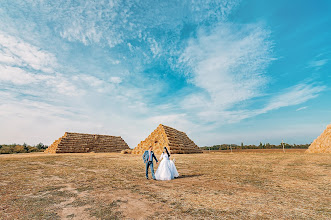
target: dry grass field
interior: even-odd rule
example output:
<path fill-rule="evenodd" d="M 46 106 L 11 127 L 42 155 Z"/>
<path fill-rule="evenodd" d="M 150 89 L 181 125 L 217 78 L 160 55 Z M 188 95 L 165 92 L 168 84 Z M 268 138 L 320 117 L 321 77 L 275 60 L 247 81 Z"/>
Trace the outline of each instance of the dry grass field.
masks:
<path fill-rule="evenodd" d="M 140 219 L 150 219 L 154 218 L 167 219 L 315 219 L 331 219 L 331 154 L 305 154 L 300 151 L 289 152 L 285 154 L 278 152 L 269 152 L 223 153 L 213 152 L 196 155 L 172 155 L 176 160 L 176 165 L 181 177 L 172 181 L 160 181 L 146 180 L 144 176 L 144 165 L 140 156 L 110 153 L 104 154 L 67 154 L 49 155 L 41 153 L 8 155 L 0 155 L 0 219 Z"/>

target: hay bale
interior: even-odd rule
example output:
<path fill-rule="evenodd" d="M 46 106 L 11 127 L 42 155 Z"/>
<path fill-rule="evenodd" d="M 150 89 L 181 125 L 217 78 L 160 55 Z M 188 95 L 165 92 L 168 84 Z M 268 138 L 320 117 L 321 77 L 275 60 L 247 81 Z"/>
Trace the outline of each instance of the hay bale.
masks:
<path fill-rule="evenodd" d="M 160 124 L 145 140 L 140 142 L 137 147 L 133 149 L 132 154 L 142 154 L 144 151 L 149 149 L 149 146 L 153 146 L 153 151 L 157 154 L 161 154 L 163 151 L 163 147 L 167 147 L 171 154 L 179 153 L 182 154 L 198 153 L 202 153 L 202 150 L 183 132 L 177 130 L 173 128 Z"/>
<path fill-rule="evenodd" d="M 57 140 L 49 147 L 45 151 L 45 153 L 84 153 L 93 152 L 97 153 L 102 152 L 120 152 L 123 150 L 129 149 L 129 147 L 125 141 L 120 137 L 116 136 L 89 134 L 73 133 L 66 132 L 63 136 Z"/>
<path fill-rule="evenodd" d="M 321 135 L 313 141 L 313 142 L 305 152 L 306 153 L 331 153 L 331 124 L 327 126 L 327 127 Z"/>
<path fill-rule="evenodd" d="M 126 150 L 122 150 L 121 153 L 122 154 L 131 154 L 132 153 L 132 149 L 124 149 Z"/>

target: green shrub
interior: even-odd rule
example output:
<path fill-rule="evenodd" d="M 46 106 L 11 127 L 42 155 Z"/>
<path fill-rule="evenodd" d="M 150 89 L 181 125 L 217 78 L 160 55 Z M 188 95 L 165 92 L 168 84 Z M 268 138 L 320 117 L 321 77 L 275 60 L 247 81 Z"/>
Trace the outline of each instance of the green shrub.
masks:
<path fill-rule="evenodd" d="M 46 149 L 47 147 L 47 146 L 40 142 L 40 143 L 35 146 L 37 148 L 40 150 L 42 149 Z"/>

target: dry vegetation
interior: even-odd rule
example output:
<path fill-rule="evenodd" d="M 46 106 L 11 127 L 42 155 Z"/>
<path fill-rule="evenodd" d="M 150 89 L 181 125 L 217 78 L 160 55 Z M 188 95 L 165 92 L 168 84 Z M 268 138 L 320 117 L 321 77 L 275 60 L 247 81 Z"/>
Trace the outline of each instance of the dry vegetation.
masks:
<path fill-rule="evenodd" d="M 181 177 L 172 181 L 162 181 L 144 180 L 144 165 L 139 155 L 107 153 L 97 154 L 65 154 L 49 155 L 40 153 L 11 155 L 0 155 L 0 219 L 108 219 L 135 218 L 151 219 L 156 217 L 164 219 L 171 218 L 203 219 L 209 218 L 244 219 L 331 219 L 331 199 L 331 154 L 305 154 L 301 152 L 292 152 L 284 154 L 279 152 L 272 153 L 268 152 L 261 154 L 252 152 L 244 153 L 224 153 L 212 152 L 196 155 L 173 155 L 176 159 L 176 165 Z"/>

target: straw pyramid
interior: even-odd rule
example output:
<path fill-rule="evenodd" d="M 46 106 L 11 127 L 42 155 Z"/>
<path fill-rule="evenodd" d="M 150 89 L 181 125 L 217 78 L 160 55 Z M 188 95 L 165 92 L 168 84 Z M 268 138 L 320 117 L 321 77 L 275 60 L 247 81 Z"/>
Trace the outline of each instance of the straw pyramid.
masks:
<path fill-rule="evenodd" d="M 102 135 L 90 134 L 85 134 L 77 133 L 65 132 L 65 134 L 57 140 L 54 141 L 52 145 L 48 147 L 45 151 L 45 153 L 72 153 L 103 152 L 121 152 L 122 150 L 129 149 L 129 147 L 125 141 L 121 137 L 117 136 Z"/>
<path fill-rule="evenodd" d="M 132 154 L 143 154 L 145 150 L 148 150 L 149 146 L 153 146 L 153 151 L 157 154 L 161 154 L 163 151 L 163 147 L 167 147 L 171 154 L 183 154 L 198 153 L 202 153 L 202 150 L 183 132 L 177 130 L 173 128 L 160 124 L 145 140 L 140 142 L 137 147 L 132 150 Z"/>
<path fill-rule="evenodd" d="M 305 152 L 308 153 L 331 153 L 331 124 L 327 126 L 327 127 L 321 135 L 313 141 L 313 142 Z"/>

